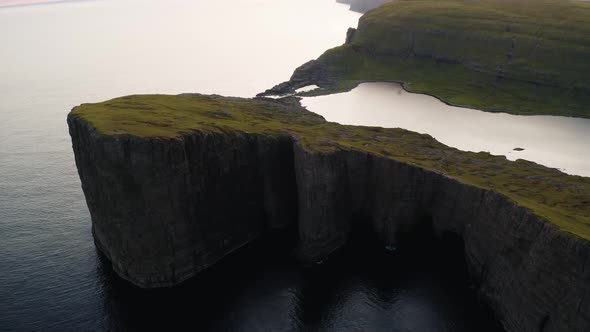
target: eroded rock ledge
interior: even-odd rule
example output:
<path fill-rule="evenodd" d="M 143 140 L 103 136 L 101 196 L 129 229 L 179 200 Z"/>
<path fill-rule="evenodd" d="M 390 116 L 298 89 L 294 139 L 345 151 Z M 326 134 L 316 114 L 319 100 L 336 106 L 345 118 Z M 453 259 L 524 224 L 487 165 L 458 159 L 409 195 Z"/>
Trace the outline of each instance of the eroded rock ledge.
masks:
<path fill-rule="evenodd" d="M 324 259 L 346 243 L 353 221 L 363 220 L 370 224 L 385 246 L 397 243 L 403 234 L 425 219 L 431 220 L 436 233 L 452 232 L 462 237 L 469 272 L 479 283 L 478 293 L 490 303 L 508 331 L 590 331 L 590 245 L 587 240 L 588 196 L 590 185 L 586 178 L 574 177 L 530 163 L 514 162 L 484 154 L 465 153 L 447 147 L 426 136 L 395 129 L 352 127 L 328 123 L 320 117 L 291 104 L 194 95 L 179 96 L 135 96 L 76 108 L 68 118 L 76 161 L 92 219 L 95 244 L 110 260 L 116 273 L 138 286 L 147 288 L 173 286 L 193 276 L 233 251 L 255 239 L 267 229 L 296 226 L 299 231 L 298 253 L 302 260 L 313 262 Z M 554 198 L 559 194 L 570 202 Z"/>

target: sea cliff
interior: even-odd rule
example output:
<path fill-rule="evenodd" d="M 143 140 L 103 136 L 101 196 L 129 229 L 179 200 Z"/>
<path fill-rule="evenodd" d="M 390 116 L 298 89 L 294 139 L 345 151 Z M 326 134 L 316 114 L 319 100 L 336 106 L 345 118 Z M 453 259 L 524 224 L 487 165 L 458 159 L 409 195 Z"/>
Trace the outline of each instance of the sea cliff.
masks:
<path fill-rule="evenodd" d="M 193 276 L 270 229 L 297 228 L 299 240 L 297 255 L 303 262 L 312 263 L 324 260 L 345 244 L 355 223 L 363 223 L 371 228 L 384 246 L 400 243 L 406 234 L 426 224 L 440 236 L 451 232 L 461 238 L 470 275 L 477 281 L 477 292 L 494 310 L 508 331 L 586 331 L 590 329 L 590 241 L 590 181 L 524 161 L 512 162 L 488 154 L 463 152 L 444 146 L 430 137 L 403 130 L 346 126 L 330 123 L 300 107 L 292 99 L 280 102 L 195 95 L 168 96 L 155 95 L 125 97 L 98 104 L 85 104 L 74 109 L 67 118 L 81 181 L 91 215 L 96 246 L 109 258 L 117 274 L 138 286 L 147 288 L 173 286 Z"/>

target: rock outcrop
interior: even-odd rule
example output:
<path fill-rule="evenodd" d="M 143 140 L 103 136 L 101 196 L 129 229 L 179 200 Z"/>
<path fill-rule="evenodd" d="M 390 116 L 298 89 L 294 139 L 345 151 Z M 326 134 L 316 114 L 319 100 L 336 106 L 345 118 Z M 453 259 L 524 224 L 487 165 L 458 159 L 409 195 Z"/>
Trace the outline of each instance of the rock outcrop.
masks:
<path fill-rule="evenodd" d="M 69 114 L 68 121 L 77 165 L 93 223 L 93 232 L 97 247 L 109 258 L 117 274 L 138 286 L 147 288 L 173 286 L 195 275 L 228 254 L 255 239 L 266 230 L 296 226 L 299 234 L 297 253 L 304 262 L 313 263 L 327 258 L 346 243 L 354 223 L 368 223 L 385 246 L 398 243 L 409 231 L 426 222 L 441 236 L 449 232 L 460 236 L 464 242 L 464 253 L 471 276 L 478 282 L 478 293 L 491 305 L 508 331 L 590 331 L 590 244 L 586 239 L 562 230 L 498 191 L 470 184 L 436 171 L 372 152 L 327 142 L 331 148 L 312 147 L 298 133 L 299 123 L 277 133 L 261 134 L 248 129 L 233 130 L 221 126 L 219 130 L 198 129 L 171 137 L 125 134 L 112 135 L 99 132 L 85 117 L 82 109 Z M 117 114 L 127 107 L 135 107 L 143 112 L 155 112 L 140 101 L 125 100 L 98 105 Z M 330 125 L 314 117 L 305 119 L 305 125 L 333 126 L 321 128 L 326 132 L 338 129 L 339 136 L 353 136 L 343 129 L 358 130 L 354 127 Z M 370 129 L 380 139 L 395 140 L 385 136 L 388 129 Z M 211 98 L 200 102 L 218 106 L 218 99 Z M 236 110 L 225 110 L 228 117 L 239 115 Z M 259 121 L 274 121 L 264 112 Z M 434 141 L 413 133 L 430 145 Z M 206 116 L 219 117 L 219 112 L 207 112 Z M 484 163 L 483 159 L 470 159 L 470 163 Z M 260 103 L 261 110 L 271 105 Z"/>

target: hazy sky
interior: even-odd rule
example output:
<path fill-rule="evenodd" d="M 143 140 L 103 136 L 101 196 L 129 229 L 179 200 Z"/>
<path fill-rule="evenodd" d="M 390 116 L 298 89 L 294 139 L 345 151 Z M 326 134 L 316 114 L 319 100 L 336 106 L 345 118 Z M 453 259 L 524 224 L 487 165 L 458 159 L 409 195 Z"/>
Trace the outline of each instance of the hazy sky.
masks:
<path fill-rule="evenodd" d="M 0 0 L 0 7 L 11 6 L 31 5 L 32 4 L 41 4 L 54 2 L 58 2 L 61 0 Z"/>

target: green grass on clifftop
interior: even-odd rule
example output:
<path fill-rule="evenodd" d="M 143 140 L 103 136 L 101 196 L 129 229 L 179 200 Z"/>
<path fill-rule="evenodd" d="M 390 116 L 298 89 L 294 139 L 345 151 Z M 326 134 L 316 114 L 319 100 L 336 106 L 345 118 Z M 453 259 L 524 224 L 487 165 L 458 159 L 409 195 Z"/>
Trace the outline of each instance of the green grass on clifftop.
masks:
<path fill-rule="evenodd" d="M 75 108 L 70 115 L 88 122 L 101 135 L 128 135 L 146 138 L 180 139 L 184 135 L 195 131 L 260 135 L 282 135 L 292 137 L 308 149 L 322 153 L 327 153 L 339 149 L 364 151 L 438 172 L 472 185 L 497 191 L 562 229 L 586 239 L 590 239 L 590 178 L 572 176 L 526 161 L 511 162 L 502 157 L 493 156 L 489 154 L 464 152 L 445 146 L 431 137 L 400 129 L 389 129 L 369 127 L 347 126 L 326 122 L 323 118 L 300 107 L 294 100 L 279 102 L 197 95 L 144 95 L 124 97 L 97 104 L 85 104 Z"/>
<path fill-rule="evenodd" d="M 358 29 L 349 44 L 327 51 L 311 69 L 325 72 L 326 81 L 318 83 L 329 92 L 347 90 L 364 81 L 392 81 L 405 82 L 408 90 L 432 94 L 452 104 L 474 107 L 491 111 L 503 111 L 520 114 L 536 114 L 590 117 L 590 2 L 560 0 L 396 0 L 364 15 L 360 20 Z"/>

